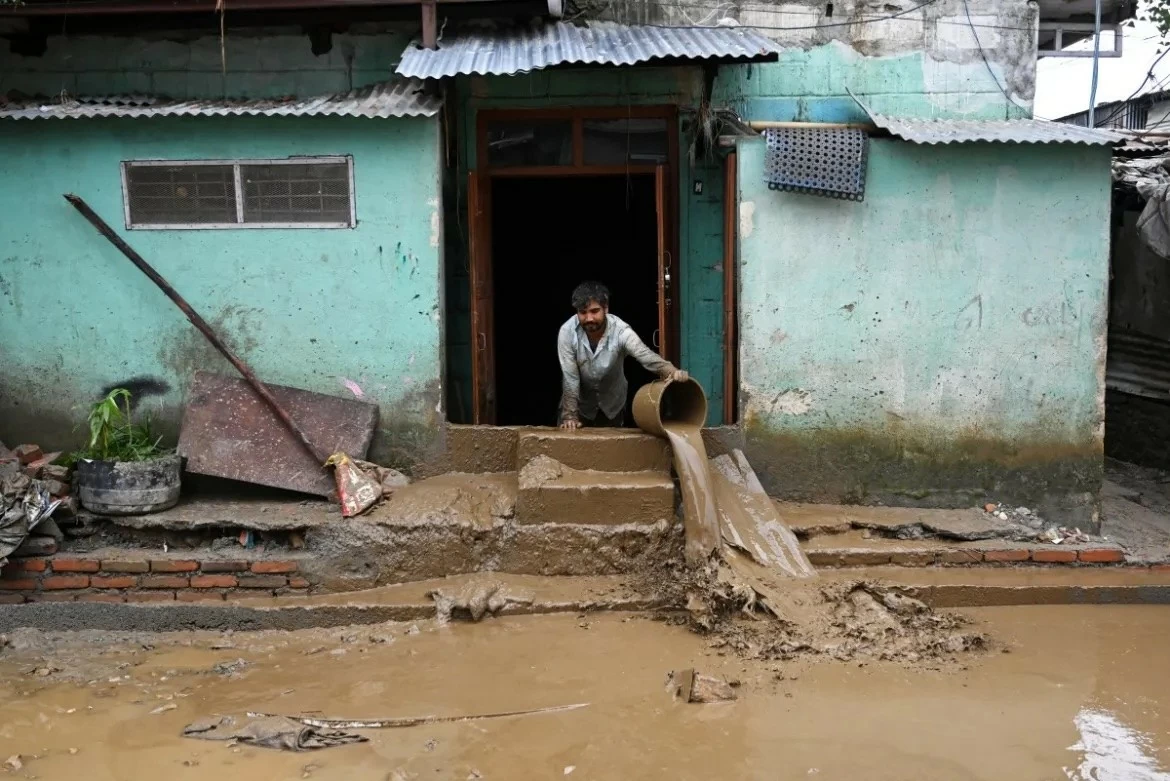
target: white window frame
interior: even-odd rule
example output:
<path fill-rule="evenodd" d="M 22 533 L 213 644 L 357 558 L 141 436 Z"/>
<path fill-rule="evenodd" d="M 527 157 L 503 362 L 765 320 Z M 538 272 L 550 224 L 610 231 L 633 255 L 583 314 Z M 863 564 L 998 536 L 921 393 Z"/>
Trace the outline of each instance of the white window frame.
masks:
<path fill-rule="evenodd" d="M 236 229 L 351 229 L 356 227 L 356 201 L 354 181 L 353 159 L 351 155 L 339 156 L 305 156 L 276 159 L 258 158 L 187 160 L 140 159 L 121 161 L 121 171 L 124 215 L 126 230 L 213 230 Z M 322 222 L 313 223 L 299 222 L 244 222 L 244 191 L 241 172 L 241 166 L 258 165 L 302 165 L 307 163 L 332 164 L 346 163 L 347 169 L 350 212 L 349 221 L 332 223 Z M 131 220 L 128 175 L 130 167 L 171 167 L 194 166 L 232 166 L 236 193 L 236 223 L 167 223 L 137 224 Z"/>

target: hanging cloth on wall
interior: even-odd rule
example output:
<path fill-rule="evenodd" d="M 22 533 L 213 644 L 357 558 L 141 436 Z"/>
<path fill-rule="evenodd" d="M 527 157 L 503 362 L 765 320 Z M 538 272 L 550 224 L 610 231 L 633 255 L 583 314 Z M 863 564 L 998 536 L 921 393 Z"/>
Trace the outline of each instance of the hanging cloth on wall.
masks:
<path fill-rule="evenodd" d="M 804 193 L 841 199 L 860 201 L 864 199 L 869 137 L 863 129 L 786 128 L 766 130 L 766 179 L 770 189 Z"/>

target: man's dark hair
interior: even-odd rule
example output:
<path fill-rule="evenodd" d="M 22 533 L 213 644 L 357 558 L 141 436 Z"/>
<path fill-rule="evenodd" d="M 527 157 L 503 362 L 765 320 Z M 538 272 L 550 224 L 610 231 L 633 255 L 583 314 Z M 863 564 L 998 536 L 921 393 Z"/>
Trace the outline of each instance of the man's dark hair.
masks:
<path fill-rule="evenodd" d="M 609 289 L 600 282 L 592 281 L 586 281 L 578 285 L 572 292 L 572 305 L 577 312 L 586 309 L 590 301 L 596 301 L 601 307 L 609 307 Z"/>

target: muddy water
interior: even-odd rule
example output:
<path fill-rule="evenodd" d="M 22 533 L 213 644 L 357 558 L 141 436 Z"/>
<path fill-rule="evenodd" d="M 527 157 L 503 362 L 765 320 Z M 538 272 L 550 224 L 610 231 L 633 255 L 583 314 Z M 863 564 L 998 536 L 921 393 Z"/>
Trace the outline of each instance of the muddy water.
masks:
<path fill-rule="evenodd" d="M 711 484 L 705 448 L 702 440 L 700 426 L 675 422 L 664 422 L 663 427 L 672 448 L 676 473 L 679 477 L 683 503 L 686 546 L 688 557 L 694 560 L 705 560 L 710 553 L 719 547 L 719 522 L 715 505 L 715 495 Z"/>
<path fill-rule="evenodd" d="M 141 636 L 122 642 L 82 636 L 47 651 L 39 647 L 0 654 L 0 761 L 19 753 L 24 768 L 6 777 L 52 779 L 375 779 L 789 779 L 1129 779 L 1170 780 L 1170 708 L 1166 708 L 1165 681 L 1170 680 L 1170 609 L 1155 607 L 1018 607 L 969 611 L 971 616 L 1007 642 L 1011 652 L 972 659 L 968 666 L 926 670 L 889 665 L 782 665 L 738 660 L 684 629 L 633 616 L 535 616 L 438 627 L 427 623 L 281 633 Z M 516 719 L 364 731 L 371 742 L 299 754 L 179 738 L 183 725 L 206 716 L 254 709 L 356 718 L 494 711 L 588 701 L 582 710 Z M 689 667 L 742 682 L 737 702 L 710 705 L 675 704 L 663 689 L 668 670 Z"/>
<path fill-rule="evenodd" d="M 789 577 L 810 577 L 815 573 L 796 537 L 781 520 L 775 506 L 763 491 L 744 459 L 740 466 L 731 456 L 720 457 L 726 460 L 722 471 L 712 469 L 703 444 L 700 426 L 681 422 L 663 422 L 663 427 L 671 444 L 682 493 L 687 550 L 692 559 L 705 560 L 708 554 L 725 543 L 768 569 Z"/>

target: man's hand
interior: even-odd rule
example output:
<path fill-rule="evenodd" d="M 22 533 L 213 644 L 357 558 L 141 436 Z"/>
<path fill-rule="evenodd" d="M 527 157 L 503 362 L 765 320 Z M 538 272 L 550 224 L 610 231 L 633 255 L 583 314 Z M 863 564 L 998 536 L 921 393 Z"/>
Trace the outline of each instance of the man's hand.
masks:
<path fill-rule="evenodd" d="M 683 370 L 676 370 L 671 372 L 666 379 L 676 382 L 685 382 L 690 379 L 687 371 Z"/>
<path fill-rule="evenodd" d="M 581 427 L 580 421 L 574 418 L 564 418 L 560 424 L 560 428 L 565 430 L 574 431 Z"/>

